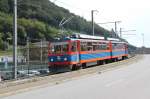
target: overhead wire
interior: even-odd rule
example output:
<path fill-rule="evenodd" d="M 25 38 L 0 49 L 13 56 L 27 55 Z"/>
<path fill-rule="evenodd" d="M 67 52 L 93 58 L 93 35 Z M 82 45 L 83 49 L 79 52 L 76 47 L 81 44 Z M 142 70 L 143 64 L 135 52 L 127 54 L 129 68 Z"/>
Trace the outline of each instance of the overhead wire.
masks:
<path fill-rule="evenodd" d="M 71 8 L 70 11 L 72 9 L 73 11 L 73 9 L 78 11 L 80 13 L 81 11 L 81 14 L 78 15 L 84 18 L 85 13 L 90 13 L 92 11 L 89 9 L 82 9 L 73 5 L 63 2 L 59 0 L 52 0 L 54 1 L 50 0 L 52 2 L 57 5 L 60 5 L 58 3 L 65 5 Z M 64 6 L 63 5 L 63 7 L 64 7 Z M 66 8 L 67 8 L 67 7 L 66 6 Z M 74 11 L 74 13 L 75 13 L 75 12 Z"/>

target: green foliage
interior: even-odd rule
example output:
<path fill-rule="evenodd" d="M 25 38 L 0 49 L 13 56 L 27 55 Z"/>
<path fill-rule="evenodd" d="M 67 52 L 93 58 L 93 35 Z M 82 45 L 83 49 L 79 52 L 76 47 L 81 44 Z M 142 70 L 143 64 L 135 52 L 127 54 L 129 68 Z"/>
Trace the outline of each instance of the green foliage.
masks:
<path fill-rule="evenodd" d="M 70 34 L 74 31 L 88 34 L 92 34 L 92 29 L 91 22 L 86 21 L 84 18 L 77 16 L 69 12 L 68 10 L 61 7 L 59 7 L 52 3 L 48 0 L 17 0 L 18 2 L 18 43 L 22 45 L 25 44 L 26 44 L 26 38 L 28 37 L 31 39 L 41 39 L 52 40 L 55 38 Z M 4 41 L 6 41 L 9 37 L 9 43 L 12 44 L 13 24 L 13 0 L 0 0 L 0 32 L 2 36 L 0 42 L 0 46 L 3 45 L 4 45 Z M 72 20 L 65 24 L 63 27 L 66 30 L 62 33 L 64 34 L 61 34 L 59 24 L 62 19 L 65 18 L 67 19 L 71 17 L 72 16 L 73 16 Z M 104 33 L 108 33 L 110 32 L 101 27 L 96 24 L 95 25 L 95 34 L 98 35 L 104 35 Z"/>
<path fill-rule="evenodd" d="M 2 33 L 0 33 L 0 49 L 3 49 L 3 42 L 2 37 Z"/>
<path fill-rule="evenodd" d="M 8 13 L 10 8 L 8 1 L 9 0 L 0 0 L 0 11 L 2 11 Z"/>

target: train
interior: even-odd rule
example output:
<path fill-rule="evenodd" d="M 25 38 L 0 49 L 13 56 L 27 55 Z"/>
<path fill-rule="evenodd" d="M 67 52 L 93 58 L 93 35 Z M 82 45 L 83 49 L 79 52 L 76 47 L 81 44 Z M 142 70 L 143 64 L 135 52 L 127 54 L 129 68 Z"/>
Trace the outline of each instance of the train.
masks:
<path fill-rule="evenodd" d="M 123 60 L 127 58 L 128 58 L 128 45 L 127 43 L 114 38 L 109 38 L 105 39 L 104 37 L 97 36 L 93 36 L 82 34 L 75 34 L 70 37 L 59 40 L 54 42 L 50 42 L 49 44 L 48 55 L 48 65 L 49 71 L 54 72 L 64 69 L 72 70 L 76 70 L 81 68 L 85 68 L 90 66 L 94 64 L 101 65 L 105 63 L 114 62 L 118 60 Z"/>

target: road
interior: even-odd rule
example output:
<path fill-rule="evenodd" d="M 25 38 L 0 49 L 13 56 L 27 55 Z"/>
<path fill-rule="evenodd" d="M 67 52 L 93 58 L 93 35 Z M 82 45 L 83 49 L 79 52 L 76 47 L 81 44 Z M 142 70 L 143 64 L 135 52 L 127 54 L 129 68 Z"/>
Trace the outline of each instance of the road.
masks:
<path fill-rule="evenodd" d="M 48 86 L 46 87 L 33 90 L 29 90 L 28 92 L 21 93 L 3 98 L 1 99 L 150 99 L 150 55 L 145 55 L 142 59 L 128 66 L 124 66 L 121 68 L 109 71 L 99 74 L 95 74 L 77 78 L 73 80 L 52 86 Z"/>

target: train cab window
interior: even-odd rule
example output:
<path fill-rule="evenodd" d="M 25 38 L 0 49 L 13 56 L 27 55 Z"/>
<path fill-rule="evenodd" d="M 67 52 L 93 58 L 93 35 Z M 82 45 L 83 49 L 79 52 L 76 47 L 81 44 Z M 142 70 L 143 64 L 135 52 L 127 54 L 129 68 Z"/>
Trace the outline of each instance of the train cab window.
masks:
<path fill-rule="evenodd" d="M 50 53 L 55 54 L 61 54 L 65 53 L 69 51 L 69 47 L 68 44 L 62 44 L 58 45 L 52 45 L 50 48 Z"/>
<path fill-rule="evenodd" d="M 72 52 L 76 52 L 77 50 L 77 42 L 72 42 L 71 45 L 71 50 Z"/>
<path fill-rule="evenodd" d="M 60 54 L 61 52 L 61 45 L 55 45 L 53 50 L 53 54 L 54 53 Z"/>
<path fill-rule="evenodd" d="M 68 52 L 68 44 L 64 44 L 66 45 L 62 45 L 62 53 L 64 53 Z"/>

